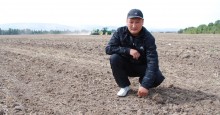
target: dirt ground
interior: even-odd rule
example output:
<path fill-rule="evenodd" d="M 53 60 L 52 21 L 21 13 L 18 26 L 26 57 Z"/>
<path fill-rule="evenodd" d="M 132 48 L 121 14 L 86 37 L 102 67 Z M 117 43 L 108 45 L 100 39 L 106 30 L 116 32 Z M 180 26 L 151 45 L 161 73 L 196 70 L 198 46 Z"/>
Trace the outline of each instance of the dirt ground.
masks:
<path fill-rule="evenodd" d="M 195 35 L 173 34 L 160 34 L 152 34 L 155 36 L 158 49 L 160 68 L 166 78 L 164 82 L 158 87 L 150 90 L 149 96 L 142 98 L 138 98 L 136 94 L 139 85 L 138 78 L 130 78 L 132 91 L 125 97 L 117 97 L 116 93 L 119 89 L 113 78 L 109 63 L 109 55 L 105 55 L 105 46 L 111 36 L 88 36 L 58 35 L 30 35 L 8 36 L 0 36 L 0 115 L 12 115 L 17 114 L 21 115 L 25 114 L 29 115 L 155 115 L 168 115 L 172 114 L 177 115 L 210 115 L 220 114 L 220 35 Z"/>

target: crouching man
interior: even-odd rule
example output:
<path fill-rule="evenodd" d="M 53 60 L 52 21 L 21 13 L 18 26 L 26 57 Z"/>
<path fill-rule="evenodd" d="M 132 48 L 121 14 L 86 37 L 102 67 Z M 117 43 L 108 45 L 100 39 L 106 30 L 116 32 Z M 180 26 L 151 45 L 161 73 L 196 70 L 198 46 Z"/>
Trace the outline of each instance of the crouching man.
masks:
<path fill-rule="evenodd" d="M 148 95 L 150 87 L 151 88 L 156 87 L 162 83 L 165 78 L 164 77 L 159 69 L 158 58 L 158 56 L 156 48 L 155 39 L 149 31 L 144 27 L 143 26 L 144 20 L 142 12 L 138 9 L 131 9 L 128 13 L 126 23 L 127 21 L 127 26 L 121 27 L 119 27 L 115 33 L 112 36 L 105 49 L 107 54 L 111 55 L 110 58 L 110 63 L 113 75 L 117 84 L 121 88 L 117 94 L 117 95 L 122 97 L 127 95 L 130 89 L 130 82 L 128 78 L 129 77 L 139 77 L 139 81 L 140 85 L 137 93 L 138 97 L 143 97 Z"/>

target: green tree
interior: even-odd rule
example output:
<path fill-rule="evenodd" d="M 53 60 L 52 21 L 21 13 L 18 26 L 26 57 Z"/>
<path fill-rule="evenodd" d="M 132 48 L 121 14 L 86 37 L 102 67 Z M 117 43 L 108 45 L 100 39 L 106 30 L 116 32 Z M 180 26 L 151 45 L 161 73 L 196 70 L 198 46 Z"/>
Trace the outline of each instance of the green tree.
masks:
<path fill-rule="evenodd" d="M 101 30 L 104 36 L 105 35 L 106 35 L 108 31 L 108 29 L 109 28 L 105 27 Z"/>
<path fill-rule="evenodd" d="M 196 34 L 196 30 L 197 31 L 195 27 L 191 27 L 184 29 L 184 33 L 189 34 Z"/>
<path fill-rule="evenodd" d="M 220 25 L 220 20 L 216 20 L 218 21 L 215 21 L 215 25 Z"/>
<path fill-rule="evenodd" d="M 199 25 L 196 30 L 198 31 L 195 33 L 199 34 L 204 33 L 207 31 L 207 26 L 204 24 L 200 25 Z"/>
<path fill-rule="evenodd" d="M 94 29 L 91 33 L 91 35 L 100 35 L 100 33 L 99 29 Z"/>
<path fill-rule="evenodd" d="M 181 29 L 177 32 L 179 33 L 183 33 L 183 31 L 185 30 Z"/>
<path fill-rule="evenodd" d="M 215 24 L 216 29 L 215 27 L 215 32 L 216 34 L 220 34 L 220 20 L 216 20 L 218 21 L 215 21 L 214 26 Z"/>
<path fill-rule="evenodd" d="M 212 23 L 212 22 L 207 25 L 203 24 L 202 24 L 197 27 L 190 27 L 183 29 L 181 29 L 177 32 L 179 33 L 194 34 L 220 34 L 220 20 L 216 20 L 218 21 L 215 21 L 215 23 Z"/>

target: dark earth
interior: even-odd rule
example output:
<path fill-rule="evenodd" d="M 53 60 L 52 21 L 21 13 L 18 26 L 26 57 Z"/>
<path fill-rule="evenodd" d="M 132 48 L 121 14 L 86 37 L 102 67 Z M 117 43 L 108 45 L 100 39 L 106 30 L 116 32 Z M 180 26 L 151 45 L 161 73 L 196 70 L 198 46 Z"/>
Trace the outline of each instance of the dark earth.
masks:
<path fill-rule="evenodd" d="M 220 35 L 196 34 L 198 35 L 154 33 L 158 49 L 160 69 L 166 78 L 164 82 L 158 87 L 150 90 L 150 94 L 146 97 L 142 98 L 137 98 L 138 82 L 138 78 L 130 78 L 132 89 L 127 97 L 117 97 L 116 93 L 118 92 L 119 88 L 115 82 L 112 73 L 109 63 L 109 55 L 105 55 L 105 47 L 111 36 L 69 35 L 0 35 L 0 115 L 171 115 L 220 115 Z"/>

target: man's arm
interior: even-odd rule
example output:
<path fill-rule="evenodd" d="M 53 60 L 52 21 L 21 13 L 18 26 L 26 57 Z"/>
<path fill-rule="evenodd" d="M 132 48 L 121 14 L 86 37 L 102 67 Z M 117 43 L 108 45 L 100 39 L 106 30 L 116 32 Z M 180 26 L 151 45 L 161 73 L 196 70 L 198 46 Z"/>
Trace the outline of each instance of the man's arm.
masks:
<path fill-rule="evenodd" d="M 148 89 L 154 86 L 153 85 L 153 84 L 155 80 L 155 74 L 158 69 L 158 55 L 156 50 L 157 48 L 156 46 L 154 37 L 149 33 L 148 38 L 146 52 L 147 63 L 147 67 L 144 78 L 143 77 L 142 84 L 141 84 L 144 88 Z"/>
<path fill-rule="evenodd" d="M 121 45 L 120 36 L 119 37 L 120 33 L 119 31 L 116 31 L 111 38 L 105 49 L 106 53 L 107 54 L 111 55 L 116 53 L 119 54 L 129 54 L 130 52 L 130 48 L 126 47 L 122 47 Z"/>

